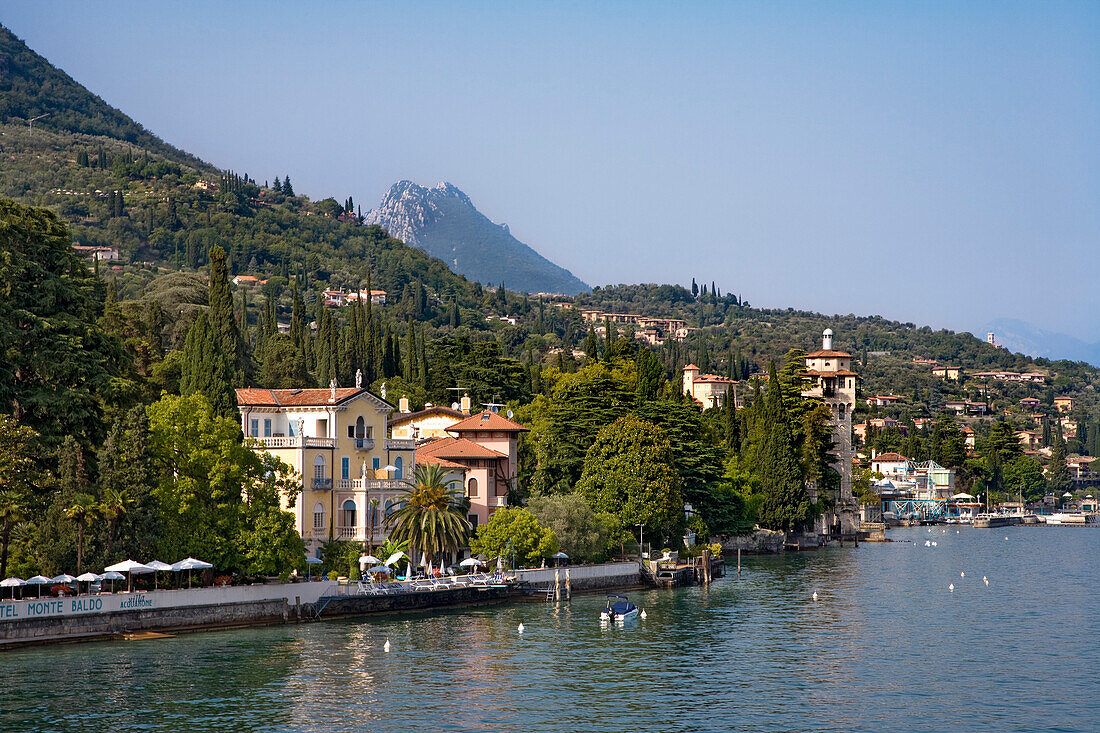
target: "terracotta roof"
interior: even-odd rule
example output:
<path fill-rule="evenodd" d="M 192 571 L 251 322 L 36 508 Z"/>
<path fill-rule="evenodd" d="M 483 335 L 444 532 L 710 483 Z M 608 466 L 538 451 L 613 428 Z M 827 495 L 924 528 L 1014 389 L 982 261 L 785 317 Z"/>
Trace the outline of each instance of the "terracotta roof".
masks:
<path fill-rule="evenodd" d="M 895 452 L 891 452 L 882 454 L 871 460 L 885 462 L 895 462 L 908 461 L 909 459 Z"/>
<path fill-rule="evenodd" d="M 717 375 L 709 374 L 705 374 L 694 380 L 697 383 L 704 383 L 708 382 L 723 383 L 733 383 L 731 379 Z"/>
<path fill-rule="evenodd" d="M 851 358 L 852 355 L 846 352 L 831 350 L 819 350 L 812 353 L 807 354 L 805 358 L 839 357 L 846 358 Z"/>
<path fill-rule="evenodd" d="M 401 424 L 430 414 L 439 414 L 455 418 L 460 420 L 467 417 L 467 414 L 458 410 L 454 410 L 447 406 L 435 405 L 419 411 L 406 413 L 394 413 L 388 420 L 389 425 Z"/>
<path fill-rule="evenodd" d="M 325 388 L 293 389 L 266 389 L 249 387 L 236 389 L 237 405 L 284 407 L 309 406 L 318 406 L 342 403 L 350 398 L 369 393 L 366 389 L 350 387 L 337 388 L 335 402 L 330 402 L 331 389 Z"/>
<path fill-rule="evenodd" d="M 418 454 L 417 459 L 422 463 L 435 464 L 447 469 L 456 470 L 465 470 L 468 468 L 461 464 L 442 458 L 434 456 L 424 456 Z"/>
<path fill-rule="evenodd" d="M 479 458 L 492 459 L 506 458 L 505 455 L 465 438 L 446 437 L 429 441 L 417 447 L 417 460 L 424 460 L 428 458 L 461 459 L 475 459 Z"/>
<path fill-rule="evenodd" d="M 469 417 L 447 428 L 448 432 L 469 432 L 494 431 L 527 432 L 528 429 L 492 411 L 487 410 Z"/>
<path fill-rule="evenodd" d="M 858 374 L 849 370 L 825 371 L 821 371 L 809 369 L 804 373 L 809 376 L 858 376 Z"/>
<path fill-rule="evenodd" d="M 700 370 L 699 367 L 693 364 L 688 364 L 683 367 L 683 371 L 693 370 L 698 371 Z"/>

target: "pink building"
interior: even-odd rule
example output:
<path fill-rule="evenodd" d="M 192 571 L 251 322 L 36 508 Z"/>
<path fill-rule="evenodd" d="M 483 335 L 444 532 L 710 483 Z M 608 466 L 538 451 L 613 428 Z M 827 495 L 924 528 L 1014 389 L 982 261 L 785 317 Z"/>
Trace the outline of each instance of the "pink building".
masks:
<path fill-rule="evenodd" d="M 471 502 L 469 519 L 475 527 L 486 522 L 497 508 L 508 506 L 508 494 L 516 484 L 518 472 L 518 437 L 526 428 L 494 412 L 485 411 L 451 425 L 446 429 L 453 437 L 439 438 L 417 445 L 417 460 L 423 463 L 437 463 L 452 470 L 450 479 L 463 481 L 466 494 Z"/>

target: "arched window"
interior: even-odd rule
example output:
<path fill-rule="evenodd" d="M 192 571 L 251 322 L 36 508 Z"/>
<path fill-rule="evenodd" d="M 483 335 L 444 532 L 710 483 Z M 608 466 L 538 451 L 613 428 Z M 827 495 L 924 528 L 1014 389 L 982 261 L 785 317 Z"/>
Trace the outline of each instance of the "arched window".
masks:
<path fill-rule="evenodd" d="M 325 510 L 323 502 L 317 502 L 313 510 L 313 525 L 314 529 L 323 529 L 325 526 Z"/>
<path fill-rule="evenodd" d="M 348 499 L 342 504 L 343 516 L 343 527 L 356 527 L 356 506 L 354 500 Z"/>
<path fill-rule="evenodd" d="M 399 456 L 394 460 L 395 472 L 395 479 L 403 479 L 403 459 Z"/>
<path fill-rule="evenodd" d="M 476 478 L 470 478 L 468 482 L 468 486 L 467 497 L 474 498 L 478 496 L 478 482 Z"/>
<path fill-rule="evenodd" d="M 355 438 L 362 439 L 366 437 L 365 430 L 365 422 L 363 417 L 359 416 L 356 421 L 355 428 Z"/>
<path fill-rule="evenodd" d="M 843 419 L 845 416 L 845 412 L 846 406 L 843 402 L 838 405 L 839 411 L 839 417 Z"/>
<path fill-rule="evenodd" d="M 315 458 L 314 463 L 314 478 L 323 479 L 325 478 L 325 461 L 323 455 L 318 454 Z"/>
<path fill-rule="evenodd" d="M 384 515 L 388 516 L 395 511 L 396 505 L 396 501 L 393 499 L 386 499 L 384 506 Z"/>

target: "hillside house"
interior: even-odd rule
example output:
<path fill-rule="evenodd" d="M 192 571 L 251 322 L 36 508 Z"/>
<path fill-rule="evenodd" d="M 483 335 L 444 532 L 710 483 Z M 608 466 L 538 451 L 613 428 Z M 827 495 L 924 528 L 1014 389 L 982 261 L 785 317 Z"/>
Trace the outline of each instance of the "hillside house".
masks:
<path fill-rule="evenodd" d="M 688 395 L 705 409 L 719 408 L 725 405 L 729 393 L 735 384 L 732 379 L 712 374 L 702 374 L 697 366 L 693 364 L 687 364 L 683 369 L 683 392 Z"/>

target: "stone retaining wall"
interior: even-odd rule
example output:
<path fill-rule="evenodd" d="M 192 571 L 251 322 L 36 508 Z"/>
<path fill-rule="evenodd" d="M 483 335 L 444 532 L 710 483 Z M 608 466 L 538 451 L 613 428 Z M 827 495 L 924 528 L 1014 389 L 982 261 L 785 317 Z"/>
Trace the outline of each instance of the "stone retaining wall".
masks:
<path fill-rule="evenodd" d="M 202 606 L 194 605 L 140 610 L 124 613 L 100 613 L 28 619 L 0 624 L 0 649 L 31 644 L 108 638 L 141 631 L 178 631 L 205 628 L 282 623 L 288 621 L 295 612 L 283 598 L 258 601 L 249 601 Z"/>
<path fill-rule="evenodd" d="M 545 568 L 516 571 L 517 578 L 537 588 L 545 588 L 554 584 L 556 571 L 560 573 L 560 577 L 563 589 L 568 568 L 571 589 L 575 592 L 597 591 L 607 589 L 636 587 L 644 583 L 640 567 L 637 562 L 619 563 L 606 563 L 598 565 L 572 566 L 565 568 Z"/>
<path fill-rule="evenodd" d="M 743 553 L 764 554 L 784 552 L 784 533 L 761 529 L 747 535 L 730 537 L 722 540 L 723 554 L 727 556 L 731 554 L 735 555 L 739 548 Z"/>

